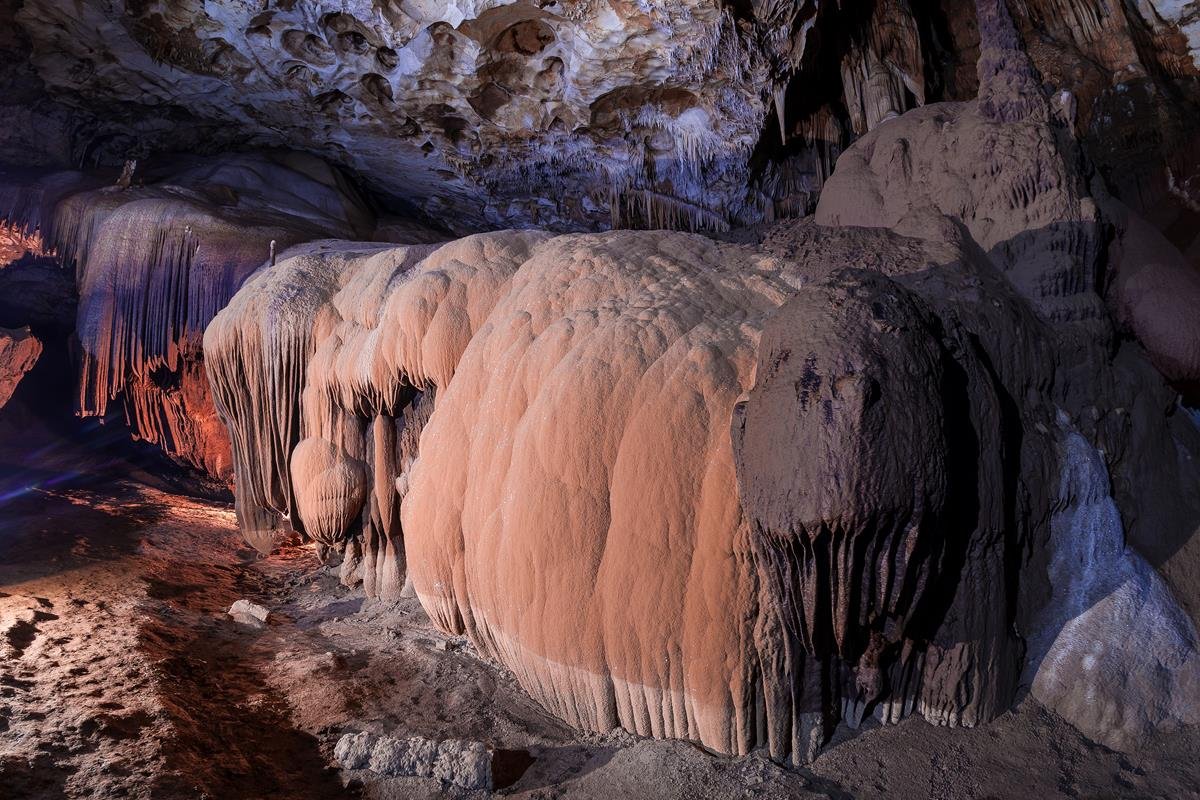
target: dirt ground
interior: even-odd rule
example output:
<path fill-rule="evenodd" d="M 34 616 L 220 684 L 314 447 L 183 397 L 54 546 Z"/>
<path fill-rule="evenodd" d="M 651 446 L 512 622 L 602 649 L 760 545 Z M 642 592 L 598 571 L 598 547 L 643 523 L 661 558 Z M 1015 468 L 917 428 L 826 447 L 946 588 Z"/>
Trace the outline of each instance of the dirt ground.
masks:
<path fill-rule="evenodd" d="M 1200 739 L 1190 733 L 1166 737 L 1129 756 L 1093 745 L 1030 699 L 988 727 L 947 731 L 914 718 L 894 727 L 840 733 L 809 770 L 785 771 L 758 753 L 743 759 L 723 758 L 686 743 L 643 740 L 626 734 L 580 735 L 539 709 L 504 670 L 477 657 L 467 642 L 434 631 L 416 600 L 383 606 L 343 587 L 308 547 L 296 546 L 263 560 L 241 543 L 228 505 L 171 493 L 142 468 L 49 446 L 18 457 L 0 454 L 0 798 L 468 798 L 485 797 L 421 778 L 388 778 L 334 767 L 333 747 L 344 732 L 483 741 L 495 749 L 496 796 L 517 798 L 942 798 L 1198 798 Z M 255 599 L 273 611 L 264 627 L 237 622 L 225 612 L 239 598 Z"/>

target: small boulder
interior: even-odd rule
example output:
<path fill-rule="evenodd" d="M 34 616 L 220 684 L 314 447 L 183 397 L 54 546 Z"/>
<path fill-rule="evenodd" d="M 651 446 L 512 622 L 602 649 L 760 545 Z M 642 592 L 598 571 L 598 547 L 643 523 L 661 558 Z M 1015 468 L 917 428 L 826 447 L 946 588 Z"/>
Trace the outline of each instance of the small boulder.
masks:
<path fill-rule="evenodd" d="M 346 769 L 366 769 L 370 762 L 376 738 L 369 733 L 359 733 L 355 734 L 347 733 L 342 736 L 335 747 L 335 759 Z"/>
<path fill-rule="evenodd" d="M 439 743 L 433 765 L 433 776 L 443 781 L 468 789 L 488 790 L 492 789 L 491 753 L 485 745 L 479 742 L 452 740 Z"/>
<path fill-rule="evenodd" d="M 246 622 L 251 621 L 259 623 L 266 623 L 270 614 L 270 610 L 264 606 L 245 599 L 240 599 L 231 606 L 227 613 L 240 621 Z"/>
<path fill-rule="evenodd" d="M 419 737 L 400 739 L 388 737 L 376 737 L 366 733 L 352 734 L 344 734 L 335 747 L 335 757 L 344 769 L 369 769 L 377 774 L 392 777 L 414 777 L 433 778 L 467 789 L 489 791 L 492 787 L 492 753 L 484 743 L 455 740 L 437 742 Z"/>

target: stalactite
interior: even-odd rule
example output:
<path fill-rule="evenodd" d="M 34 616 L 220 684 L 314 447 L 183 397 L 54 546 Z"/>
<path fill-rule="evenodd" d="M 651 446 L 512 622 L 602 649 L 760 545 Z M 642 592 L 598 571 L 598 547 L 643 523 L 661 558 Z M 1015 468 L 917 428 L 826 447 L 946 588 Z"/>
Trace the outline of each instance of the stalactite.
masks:
<path fill-rule="evenodd" d="M 332 242 L 286 254 L 246 284 L 205 333 L 205 351 L 216 398 L 233 436 L 242 527 L 256 546 L 270 547 L 269 527 L 283 519 L 342 555 L 341 579 L 385 600 L 413 590 L 438 626 L 470 637 L 483 652 L 509 666 L 532 696 L 575 725 L 603 730 L 619 724 L 643 735 L 688 737 L 730 753 L 766 745 L 776 757 L 800 763 L 812 757 L 840 718 L 856 726 L 869 714 L 889 723 L 917 711 L 942 724 L 977 724 L 1001 711 L 1014 689 L 1011 632 L 1005 621 L 1005 548 L 995 546 L 1004 489 L 994 384 L 961 337 L 949 342 L 929 311 L 883 312 L 908 292 L 889 284 L 852 303 L 828 302 L 833 269 L 870 251 L 889 274 L 919 276 L 937 263 L 956 270 L 967 258 L 864 232 L 836 234 L 811 225 L 812 241 L 787 259 L 678 234 L 629 232 L 561 238 L 526 232 L 488 233 L 437 247 L 380 248 Z M 872 500 L 832 499 L 844 516 L 810 522 L 750 464 L 773 448 L 740 449 L 739 418 L 791 426 L 794 410 L 763 393 L 761 411 L 738 404 L 786 358 L 763 351 L 758 337 L 769 323 L 807 352 L 825 341 L 833 366 L 889 346 L 886 364 L 907 365 L 902 375 L 883 370 L 816 381 L 846 404 L 853 399 L 895 415 L 844 436 L 846 459 L 827 464 L 830 447 L 784 447 L 803 467 L 779 472 L 794 481 L 810 467 L 853 477 L 847 489 Z M 878 443 L 911 428 L 930 470 L 917 493 L 896 448 Z M 944 385 L 965 368 L 974 431 L 968 436 L 943 408 Z M 814 313 L 783 314 L 779 307 L 802 286 L 819 284 Z M 985 493 L 990 514 L 978 522 L 961 515 L 962 496 Z M 963 606 L 939 634 L 939 609 L 950 599 Z M 831 410 L 814 395 L 809 411 L 819 430 Z M 987 456 L 947 444 L 982 436 Z M 822 309 L 842 309 L 844 326 L 820 324 Z M 780 504 L 768 524 L 755 496 Z M 880 390 L 911 402 L 878 406 Z M 569 626 L 550 608 L 576 608 Z M 987 591 L 982 611 L 970 605 Z M 878 492 L 863 484 L 879 475 Z"/>
<path fill-rule="evenodd" d="M 846 104 L 855 132 L 861 135 L 873 129 L 882 121 L 897 116 L 910 108 L 905 93 L 911 93 L 917 107 L 925 103 L 924 74 L 925 65 L 917 22 L 906 0 L 889 0 L 875 6 L 861 41 L 855 41 L 842 61 L 842 79 Z"/>
<path fill-rule="evenodd" d="M 230 156 L 210 162 L 188 162 L 165 181 L 145 186 L 91 188 L 102 179 L 69 172 L 0 183 L 0 215 L 23 230 L 36 230 L 66 268 L 74 269 L 80 299 L 76 326 L 81 350 L 77 410 L 84 416 L 106 416 L 111 401 L 120 401 L 134 436 L 159 445 L 168 452 L 203 469 L 217 469 L 216 478 L 228 478 L 227 447 L 219 425 L 192 423 L 213 416 L 205 392 L 180 392 L 185 362 L 198 360 L 204 329 L 250 274 L 268 259 L 272 241 L 284 247 L 321 233 L 351 236 L 371 228 L 370 215 L 339 177 L 312 158 L 278 155 L 270 157 Z"/>
<path fill-rule="evenodd" d="M 382 245 L 311 246 L 280 260 L 275 267 L 258 274 L 214 320 L 205 333 L 204 348 L 216 406 L 230 431 L 238 486 L 237 509 L 244 534 L 253 545 L 269 552 L 283 518 L 303 532 L 307 522 L 297 509 L 290 465 L 291 452 L 302 439 L 316 437 L 334 446 L 337 458 L 370 459 L 375 445 L 366 445 L 366 433 L 378 415 L 401 417 L 406 389 L 445 386 L 449 381 L 460 354 L 526 251 L 545 234 L 526 232 L 498 238 L 472 237 L 438 248 L 426 245 L 396 248 Z M 462 270 L 479 274 L 478 281 L 454 283 L 446 276 Z M 455 299 L 469 301 L 465 309 L 438 304 L 451 291 Z M 325 536 L 331 542 L 345 537 L 346 529 Z"/>

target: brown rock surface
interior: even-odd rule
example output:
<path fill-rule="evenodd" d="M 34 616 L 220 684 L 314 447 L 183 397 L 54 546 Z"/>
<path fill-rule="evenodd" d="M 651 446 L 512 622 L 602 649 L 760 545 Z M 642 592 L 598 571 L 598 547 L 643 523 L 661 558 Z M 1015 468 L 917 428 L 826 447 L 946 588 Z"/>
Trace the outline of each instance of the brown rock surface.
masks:
<path fill-rule="evenodd" d="M 1009 796 L 1032 792 L 1049 800 L 1112 795 L 1186 797 L 1194 784 L 1195 737 L 1185 731 L 1134 754 L 1119 754 L 1090 743 L 1030 697 L 987 728 L 949 730 L 915 718 L 848 737 L 844 734 L 808 768 L 784 769 L 758 752 L 744 758 L 721 757 L 686 742 L 639 739 L 617 731 L 605 736 L 579 734 L 536 707 L 507 672 L 479 655 L 469 643 L 433 628 L 416 599 L 378 604 L 339 584 L 335 572 L 316 563 L 309 548 L 288 547 L 263 560 L 240 547 L 231 511 L 120 479 L 135 473 L 110 463 L 92 474 L 99 479 L 13 497 L 12 472 L 0 469 L 3 520 L 21 533 L 0 540 L 0 710 L 0 784 L 11 797 L 25 799 L 275 796 L 423 800 L 484 800 L 485 795 L 428 778 L 379 776 L 363 770 L 338 770 L 333 750 L 344 732 L 363 730 L 383 737 L 481 741 L 499 753 L 496 795 L 533 800 L 552 794 L 574 800 L 721 800 L 748 795 L 792 799 Z M 0 436 L 0 466 L 54 474 L 96 458 L 93 452 L 42 446 L 38 461 L 8 449 L 15 439 Z M 224 613 L 233 601 L 248 596 L 271 607 L 272 625 L 239 625 Z"/>
<path fill-rule="evenodd" d="M 322 0 L 266 9 L 235 1 L 152 0 L 118 13 L 98 0 L 67 9 L 50 0 L 0 6 L 12 32 L 0 45 L 21 68 L 11 81 L 28 100 L 14 114 L 13 139 L 34 125 L 57 135 L 38 146 L 60 153 L 59 164 L 98 159 L 113 166 L 154 152 L 268 146 L 304 149 L 353 169 L 378 188 L 403 196 L 459 233 L 520 224 L 570 230 L 623 226 L 719 230 L 809 212 L 838 152 L 885 120 L 930 102 L 972 99 L 979 36 L 970 0 L 823 3 L 797 2 L 530 3 L 482 0 L 333 3 Z M 1189 163 L 1175 154 L 1197 136 L 1196 54 L 1200 41 L 1195 2 L 1168 0 L 1131 4 L 1105 0 L 1023 0 L 1011 6 L 1050 89 L 1067 93 L 1095 155 L 1126 201 L 1166 198 L 1169 174 L 1187 180 Z"/>
<path fill-rule="evenodd" d="M 139 183 L 131 160 L 115 186 L 72 171 L 10 179 L 0 190 L 0 213 L 22 235 L 35 231 L 77 274 L 81 412 L 101 416 L 119 399 L 136 434 L 219 476 L 236 475 L 238 521 L 248 542 L 268 554 L 295 530 L 340 559 L 339 580 L 371 598 L 400 603 L 414 594 L 434 626 L 503 665 L 539 704 L 578 729 L 690 740 L 726 754 L 765 753 L 794 766 L 811 761 L 839 730 L 920 717 L 940 726 L 971 727 L 1002 717 L 1025 679 L 1035 697 L 1094 739 L 1124 750 L 1196 720 L 1200 438 L 1150 364 L 1185 391 L 1200 383 L 1199 285 L 1187 254 L 1194 165 L 1163 155 L 1193 134 L 1195 5 L 979 1 L 969 22 L 956 5 L 879 2 L 870 8 L 758 3 L 725 8 L 688 0 L 639 5 L 408 4 L 142 4 L 115 22 L 108 6 L 28 0 L 18 16 L 39 78 L 67 97 L 163 105 L 253 137 L 250 144 L 291 142 L 348 163 L 457 230 L 531 221 L 555 228 L 698 228 L 752 241 L 729 227 L 816 210 L 812 220 L 775 225 L 745 246 L 666 230 L 563 235 L 512 229 L 455 239 L 376 216 L 340 173 L 307 155 L 241 155 L 175 164 Z M 1152 147 L 1122 141 L 1158 92 L 1179 92 Z M 149 132 L 125 149 L 155 149 Z M 978 45 L 975 80 L 962 64 Z M 348 241 L 373 235 L 401 246 Z"/>
<path fill-rule="evenodd" d="M 436 625 L 467 634 L 484 652 L 508 665 L 533 697 L 576 726 L 696 739 L 730 753 L 768 744 L 776 757 L 809 759 L 839 716 L 856 723 L 875 702 L 890 697 L 884 718 L 894 721 L 917 708 L 941 722 L 972 724 L 998 714 L 1011 699 L 1017 664 L 1001 619 L 962 631 L 988 644 L 944 646 L 919 701 L 915 693 L 923 657 L 924 595 L 954 594 L 958 563 L 939 590 L 940 562 L 964 557 L 932 532 L 955 517 L 944 506 L 949 477 L 931 475 L 928 498 L 915 500 L 882 467 L 897 453 L 888 441 L 847 433 L 845 454 L 807 463 L 841 474 L 852 466 L 898 495 L 851 503 L 854 483 L 829 508 L 863 509 L 863 535 L 887 553 L 908 536 L 913 565 L 896 564 L 895 590 L 863 585 L 864 598 L 882 597 L 879 609 L 847 601 L 796 640 L 796 663 L 788 663 L 779 627 L 803 625 L 773 616 L 758 595 L 795 572 L 794 552 L 772 563 L 742 516 L 744 503 L 762 537 L 759 495 L 787 504 L 790 493 L 759 474 L 772 461 L 754 445 L 734 446 L 735 407 L 746 392 L 767 426 L 788 406 L 754 399 L 755 375 L 766 378 L 759 338 L 768 322 L 792 333 L 784 302 L 798 291 L 819 309 L 850 284 L 830 273 L 854 256 L 902 277 L 927 271 L 955 250 L 881 232 L 804 228 L 789 259 L 687 235 L 634 233 L 555 237 L 524 233 L 484 234 L 437 248 L 368 249 L 351 243 L 305 248 L 249 282 L 206 333 L 206 361 L 235 440 L 264 448 L 239 455 L 239 512 L 251 541 L 270 544 L 257 520 L 275 513 L 346 555 L 349 579 L 361 578 L 372 596 L 397 597 L 405 573 Z M 929 402 L 913 408 L 912 435 L 929 425 L 945 427 L 941 371 L 953 362 L 931 313 L 909 303 L 895 320 L 880 318 L 877 330 L 913 329 L 899 359 L 925 358 L 935 379 L 877 377 L 900 396 L 925 391 Z M 841 328 L 817 313 L 810 323 L 842 364 L 852 327 L 867 321 L 877 302 L 862 298 L 846 307 Z M 814 603 L 877 570 L 852 558 L 841 567 L 811 566 Z M 419 389 L 436 396 L 416 454 L 399 445 L 415 416 L 404 409 Z M 1005 570 L 1003 550 L 983 542 L 974 556 L 981 583 Z M 804 679 L 804 664 L 845 664 L 846 680 Z M 346 479 L 366 467 L 376 488 L 359 514 L 361 478 Z M 835 390 L 867 403 L 872 391 L 866 378 L 855 395 L 853 378 Z M 290 453 L 290 474 L 261 459 L 262 452 Z M 982 394 L 958 402 L 977 403 L 985 421 L 996 403 Z M 399 474 L 403 485 L 398 517 L 390 477 Z M 963 682 L 978 699 L 964 706 L 958 698 Z M 263 420 L 289 420 L 289 429 L 276 431 Z M 1004 501 L 994 489 L 988 500 L 999 514 Z M 271 364 L 305 364 L 282 375 Z M 985 525 L 967 538 L 999 535 Z M 1003 591 L 986 608 L 1004 609 Z M 894 521 L 876 531 L 875 514 Z M 818 458 L 808 446 L 797 457 Z"/>
<path fill-rule="evenodd" d="M 42 345 L 30 332 L 28 328 L 21 330 L 0 329 L 0 409 L 10 399 L 22 377 L 33 367 L 41 353 Z"/>

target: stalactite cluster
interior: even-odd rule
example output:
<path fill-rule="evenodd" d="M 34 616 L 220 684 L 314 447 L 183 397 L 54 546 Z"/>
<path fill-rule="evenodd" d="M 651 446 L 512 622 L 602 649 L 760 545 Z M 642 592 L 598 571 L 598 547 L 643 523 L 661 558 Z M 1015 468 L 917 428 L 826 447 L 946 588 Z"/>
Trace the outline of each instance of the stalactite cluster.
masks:
<path fill-rule="evenodd" d="M 0 57 L 20 49 L 29 70 L 0 66 L 0 87 L 62 94 L 79 116 L 48 102 L 36 112 L 60 123 L 46 148 L 101 168 L 26 168 L 0 170 L 0 222 L 12 244 L 52 258 L 74 278 L 78 413 L 108 419 L 119 409 L 134 434 L 232 486 L 242 536 L 263 555 L 301 536 L 347 585 L 385 603 L 415 596 L 434 625 L 505 667 L 541 706 L 579 729 L 686 739 L 726 754 L 766 753 L 793 767 L 813 760 L 840 726 L 891 725 L 915 714 L 944 727 L 984 725 L 1011 708 L 1023 685 L 1053 711 L 1115 749 L 1200 718 L 1186 695 L 1200 674 L 1194 619 L 1200 619 L 1200 432 L 1185 410 L 1200 399 L 1200 69 L 1196 2 L 1089 0 L 747 0 L 640 3 L 234 3 L 144 0 L 117 13 L 100 0 L 23 0 L 16 44 L 0 29 Z M 171 105 L 170 115 L 224 129 L 246 152 L 157 158 L 173 128 L 135 109 Z M 0 328 L 0 406 L 42 349 L 29 332 Z M 22 139 L 0 132 L 0 156 Z"/>
<path fill-rule="evenodd" d="M 272 249 L 321 236 L 368 236 L 374 228 L 374 216 L 342 177 L 311 157 L 280 154 L 276 156 L 233 156 L 176 167 L 169 172 L 152 171 L 134 186 L 96 186 L 100 179 L 77 172 L 9 176 L 0 192 L 0 208 L 4 221 L 16 230 L 38 235 L 44 247 L 74 272 L 79 299 L 76 329 L 80 347 L 77 410 L 83 416 L 107 416 L 110 402 L 118 401 L 132 433 L 222 480 L 230 478 L 231 466 L 227 439 L 207 397 L 207 381 L 199 358 L 204 328 L 252 272 L 269 259 Z"/>
<path fill-rule="evenodd" d="M 433 621 L 507 666 L 536 700 L 577 727 L 692 739 L 727 753 L 766 747 L 775 758 L 799 764 L 813 757 L 840 720 L 856 727 L 869 715 L 888 724 L 915 712 L 940 725 L 978 725 L 1004 712 L 1014 697 L 1039 603 L 1038 572 L 1046 564 L 1057 452 L 1052 438 L 1027 435 L 1052 428 L 1057 411 L 1128 391 L 1139 370 L 1109 363 L 1115 335 L 1095 279 L 1122 250 L 1105 247 L 1106 230 L 1124 243 L 1135 219 L 1087 170 L 1061 110 L 1047 97 L 1004 5 L 980 2 L 979 99 L 927 106 L 873 129 L 841 156 L 810 221 L 778 225 L 756 246 L 663 232 L 559 235 L 513 231 L 477 235 L 442 245 L 379 246 L 329 242 L 297 248 L 247 282 L 206 331 L 205 354 L 216 403 L 233 436 L 242 530 L 262 550 L 288 525 L 342 556 L 341 579 L 385 600 L 414 591 Z"/>

